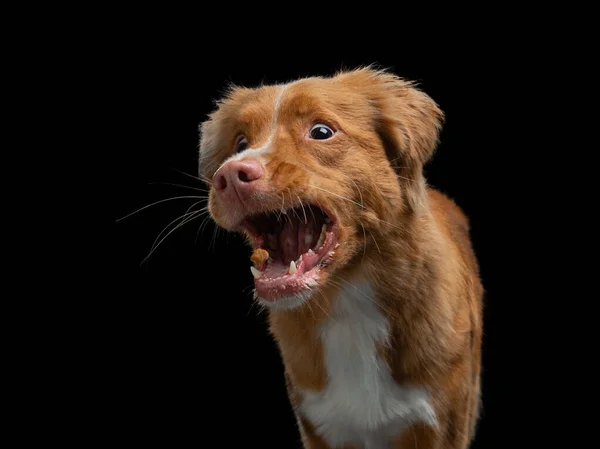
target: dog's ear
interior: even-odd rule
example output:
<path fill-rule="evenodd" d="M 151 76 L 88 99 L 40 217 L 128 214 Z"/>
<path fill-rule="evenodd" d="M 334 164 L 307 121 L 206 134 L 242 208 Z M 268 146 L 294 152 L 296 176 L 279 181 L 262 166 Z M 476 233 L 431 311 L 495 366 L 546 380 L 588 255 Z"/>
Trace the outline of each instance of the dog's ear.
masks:
<path fill-rule="evenodd" d="M 354 71 L 340 76 L 346 76 L 365 92 L 375 109 L 375 126 L 384 146 L 389 161 L 396 174 L 409 206 L 416 212 L 420 211 L 425 203 L 425 179 L 423 175 L 423 166 L 431 158 L 438 143 L 439 135 L 445 116 L 438 106 L 429 96 L 418 89 L 413 84 L 385 71 L 367 68 Z"/>
<path fill-rule="evenodd" d="M 213 113 L 203 122 L 199 126 L 199 149 L 198 172 L 200 177 L 207 182 L 211 182 L 213 173 L 214 161 L 217 155 L 219 148 L 221 135 L 220 131 L 221 127 L 221 122 L 217 113 Z"/>
<path fill-rule="evenodd" d="M 227 138 L 233 134 L 232 120 L 229 119 L 235 114 L 235 102 L 248 90 L 229 84 L 226 89 L 220 92 L 220 98 L 214 102 L 215 108 L 198 127 L 199 137 L 199 141 L 198 148 L 199 152 L 198 171 L 200 177 L 207 182 L 210 182 L 218 166 L 221 153 L 226 152 L 228 147 L 228 143 Z"/>

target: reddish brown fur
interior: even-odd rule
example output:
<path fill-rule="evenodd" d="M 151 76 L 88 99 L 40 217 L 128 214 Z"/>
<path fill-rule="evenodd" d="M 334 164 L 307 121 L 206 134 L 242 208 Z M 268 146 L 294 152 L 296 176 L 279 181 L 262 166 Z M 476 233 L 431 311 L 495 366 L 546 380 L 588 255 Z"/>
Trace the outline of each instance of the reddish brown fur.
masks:
<path fill-rule="evenodd" d="M 292 404 L 296 407 L 301 399 L 299 389 L 323 390 L 327 382 L 322 349 L 315 327 L 328 316 L 341 283 L 350 281 L 359 273 L 374 282 L 378 305 L 391 322 L 391 343 L 378 349 L 391 368 L 395 382 L 424 385 L 432 392 L 433 404 L 440 424 L 438 430 L 419 424 L 398 435 L 393 448 L 441 448 L 464 449 L 473 436 L 478 415 L 481 337 L 482 333 L 482 292 L 477 263 L 471 247 L 468 220 L 451 199 L 426 186 L 421 170 L 435 149 L 443 114 L 431 99 L 409 83 L 388 73 L 367 68 L 338 74 L 330 78 L 308 78 L 290 84 L 279 111 L 277 131 L 273 139 L 255 209 L 264 211 L 306 203 L 320 204 L 335 214 L 340 224 L 339 243 L 333 263 L 325 269 L 321 288 L 306 305 L 291 311 L 269 311 L 271 331 L 278 343 L 285 365 L 285 374 Z M 200 174 L 209 181 L 216 170 L 234 151 L 233 146 L 240 132 L 247 136 L 250 147 L 260 147 L 270 133 L 274 102 L 280 90 L 275 86 L 264 86 L 256 89 L 234 88 L 202 126 Z M 218 201 L 211 188 L 209 207 L 214 220 L 226 229 L 238 230 L 239 217 Z M 315 121 L 326 123 L 337 130 L 337 136 L 329 141 L 311 141 L 305 136 Z M 304 418 L 298 417 L 305 447 L 313 449 L 328 447 Z"/>

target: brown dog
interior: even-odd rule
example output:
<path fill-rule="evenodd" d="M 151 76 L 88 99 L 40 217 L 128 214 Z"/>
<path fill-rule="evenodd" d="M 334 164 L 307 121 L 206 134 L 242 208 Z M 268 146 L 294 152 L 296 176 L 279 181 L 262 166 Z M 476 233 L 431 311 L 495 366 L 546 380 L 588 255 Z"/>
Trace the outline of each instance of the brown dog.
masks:
<path fill-rule="evenodd" d="M 432 99 L 405 81 L 389 73 L 365 68 L 340 73 L 330 78 L 312 77 L 281 85 L 232 89 L 201 127 L 200 152 L 200 174 L 210 182 L 209 210 L 216 223 L 227 230 L 244 233 L 253 249 L 263 249 L 253 258 L 254 296 L 269 312 L 270 328 L 282 354 L 289 393 L 305 448 L 467 448 L 474 435 L 480 397 L 480 355 L 482 328 L 482 291 L 477 262 L 470 244 L 468 219 L 450 199 L 427 187 L 421 170 L 436 146 L 443 115 Z"/>

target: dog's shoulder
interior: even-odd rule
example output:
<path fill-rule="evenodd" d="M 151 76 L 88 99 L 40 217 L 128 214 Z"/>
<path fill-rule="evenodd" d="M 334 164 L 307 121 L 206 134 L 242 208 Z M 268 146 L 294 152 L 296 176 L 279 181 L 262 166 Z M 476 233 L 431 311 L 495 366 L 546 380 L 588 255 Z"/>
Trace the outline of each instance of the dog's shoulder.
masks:
<path fill-rule="evenodd" d="M 470 226 L 469 220 L 464 212 L 450 197 L 438 190 L 431 188 L 427 189 L 429 204 L 431 209 L 436 219 L 446 225 L 449 231 L 454 233 L 457 232 L 468 235 L 469 234 Z"/>
<path fill-rule="evenodd" d="M 478 273 L 478 266 L 471 240 L 470 221 L 464 211 L 448 196 L 438 190 L 428 187 L 427 191 L 430 210 L 434 217 L 439 228 L 448 239 L 452 241 L 459 251 L 464 262 L 474 271 Z"/>

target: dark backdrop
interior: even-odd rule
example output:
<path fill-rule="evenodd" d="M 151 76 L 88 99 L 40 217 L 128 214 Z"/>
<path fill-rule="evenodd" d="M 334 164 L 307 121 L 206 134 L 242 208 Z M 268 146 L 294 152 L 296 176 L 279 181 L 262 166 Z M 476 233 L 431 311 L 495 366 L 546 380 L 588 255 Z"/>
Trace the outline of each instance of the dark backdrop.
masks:
<path fill-rule="evenodd" d="M 128 442 L 163 443 L 164 447 L 179 447 L 178 442 L 188 441 L 203 448 L 208 435 L 229 443 L 210 447 L 237 447 L 239 443 L 267 448 L 299 447 L 297 432 L 285 391 L 280 358 L 265 325 L 265 319 L 252 304 L 249 255 L 239 238 L 216 231 L 209 219 L 199 234 L 200 219 L 185 225 L 170 234 L 144 264 L 152 244 L 164 227 L 187 210 L 197 199 L 177 199 L 159 203 L 115 224 L 117 219 L 151 203 L 180 195 L 205 195 L 203 191 L 157 183 L 172 183 L 198 188 L 206 187 L 194 178 L 197 165 L 198 127 L 228 82 L 251 86 L 264 82 L 285 81 L 307 75 L 330 74 L 343 67 L 376 63 L 418 83 L 446 112 L 446 121 L 437 153 L 425 169 L 429 183 L 452 196 L 471 218 L 473 244 L 479 260 L 486 293 L 483 359 L 483 416 L 474 448 L 521 447 L 510 440 L 529 425 L 522 442 L 535 433 L 522 408 L 514 406 L 522 395 L 530 374 L 518 380 L 513 368 L 517 358 L 531 358 L 521 332 L 525 327 L 514 307 L 522 298 L 514 288 L 518 261 L 506 262 L 514 248 L 506 233 L 509 226 L 506 210 L 518 211 L 524 200 L 511 184 L 519 174 L 506 155 L 514 143 L 514 135 L 507 131 L 511 121 L 510 90 L 505 81 L 521 74 L 501 48 L 453 47 L 442 42 L 411 54 L 401 46 L 390 48 L 372 48 L 315 46 L 299 51 L 252 50 L 202 44 L 197 51 L 179 51 L 178 42 L 146 41 L 142 43 L 127 41 L 104 69 L 105 79 L 110 81 L 110 110 L 102 126 L 111 130 L 107 153 L 112 156 L 103 199 L 110 208 L 109 272 L 104 282 L 109 294 L 98 310 L 104 318 L 98 338 L 106 363 L 101 364 L 99 390 L 110 406 L 102 421 L 106 429 L 123 431 Z"/>

